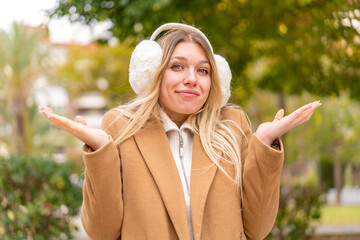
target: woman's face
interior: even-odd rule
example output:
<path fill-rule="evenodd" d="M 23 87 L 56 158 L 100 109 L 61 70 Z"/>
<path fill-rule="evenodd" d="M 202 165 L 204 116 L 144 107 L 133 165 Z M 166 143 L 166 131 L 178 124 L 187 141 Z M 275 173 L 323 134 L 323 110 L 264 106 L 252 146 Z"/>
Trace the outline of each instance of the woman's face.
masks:
<path fill-rule="evenodd" d="M 170 60 L 165 70 L 161 84 L 160 95 L 160 100 L 168 116 L 179 126 L 186 120 L 189 115 L 194 113 L 202 107 L 207 99 L 209 94 L 211 84 L 210 63 L 203 50 L 198 44 L 191 42 L 180 42 L 175 48 L 170 58 Z"/>

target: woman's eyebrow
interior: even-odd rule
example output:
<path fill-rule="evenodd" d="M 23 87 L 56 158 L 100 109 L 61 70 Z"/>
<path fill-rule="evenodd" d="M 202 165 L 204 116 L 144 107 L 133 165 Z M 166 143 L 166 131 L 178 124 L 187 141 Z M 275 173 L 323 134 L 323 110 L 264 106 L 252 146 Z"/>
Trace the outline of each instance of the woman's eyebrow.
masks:
<path fill-rule="evenodd" d="M 174 56 L 170 58 L 170 60 L 175 59 L 183 60 L 187 60 L 187 58 L 182 56 Z"/>
<path fill-rule="evenodd" d="M 189 60 L 185 57 L 181 56 L 174 56 L 169 59 L 171 60 L 175 59 L 182 60 Z M 205 59 L 207 60 L 201 60 L 200 63 L 205 63 L 210 64 L 209 60 Z"/>

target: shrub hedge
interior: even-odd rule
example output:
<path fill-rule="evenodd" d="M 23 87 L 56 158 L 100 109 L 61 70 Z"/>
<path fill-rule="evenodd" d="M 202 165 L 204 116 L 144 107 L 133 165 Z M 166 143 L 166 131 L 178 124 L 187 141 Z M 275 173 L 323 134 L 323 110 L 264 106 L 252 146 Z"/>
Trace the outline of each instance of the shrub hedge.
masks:
<path fill-rule="evenodd" d="M 74 182 L 78 175 L 74 174 L 75 164 L 71 162 L 59 163 L 52 160 L 39 157 L 29 156 L 11 156 L 7 158 L 0 157 L 0 203 L 1 207 L 0 220 L 0 239 L 34 239 L 38 240 L 47 239 L 72 239 L 71 233 L 77 228 L 70 219 L 78 213 L 82 200 L 81 185 Z"/>

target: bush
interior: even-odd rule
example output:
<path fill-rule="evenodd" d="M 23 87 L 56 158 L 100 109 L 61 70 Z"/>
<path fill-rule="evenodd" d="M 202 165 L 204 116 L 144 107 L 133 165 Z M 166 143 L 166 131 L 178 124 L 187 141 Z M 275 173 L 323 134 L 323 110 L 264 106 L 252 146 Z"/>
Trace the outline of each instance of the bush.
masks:
<path fill-rule="evenodd" d="M 72 183 L 71 178 L 73 178 L 72 171 L 76 165 L 70 162 L 62 163 L 53 162 L 53 160 L 28 156 L 12 156 L 8 158 L 0 158 L 0 202 L 2 210 L 0 214 L 0 239 L 34 239 L 39 240 L 57 238 L 55 239 L 63 238 L 72 239 L 71 232 L 77 228 L 71 221 L 71 217 L 77 215 L 82 200 L 81 187 Z"/>
<path fill-rule="evenodd" d="M 304 182 L 294 181 L 296 182 L 288 181 L 283 181 L 281 184 L 281 190 L 279 210 L 273 230 L 266 239 L 279 239 L 283 240 L 292 239 L 311 239 L 313 232 L 312 223 L 320 219 L 321 212 L 321 208 L 325 203 L 322 197 L 322 187 L 315 181 L 308 181 Z"/>

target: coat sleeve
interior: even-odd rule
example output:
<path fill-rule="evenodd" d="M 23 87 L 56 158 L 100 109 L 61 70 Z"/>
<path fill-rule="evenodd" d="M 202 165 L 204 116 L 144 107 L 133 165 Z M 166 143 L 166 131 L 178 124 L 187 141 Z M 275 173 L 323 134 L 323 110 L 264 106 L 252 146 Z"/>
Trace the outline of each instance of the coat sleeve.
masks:
<path fill-rule="evenodd" d="M 278 150 L 264 144 L 257 136 L 253 134 L 248 123 L 246 116 L 242 110 L 234 110 L 237 114 L 232 113 L 232 117 L 237 116 L 235 121 L 238 123 L 243 131 L 243 135 L 241 147 L 242 151 L 241 155 L 243 167 L 242 188 L 243 186 L 243 198 L 242 209 L 244 230 L 247 238 L 252 239 L 264 239 L 271 230 L 275 222 L 278 210 L 280 194 L 280 177 L 284 159 L 284 155 L 282 143 L 279 138 L 275 141 L 280 145 Z"/>
<path fill-rule="evenodd" d="M 85 166 L 85 177 L 83 187 L 83 202 L 81 210 L 81 217 L 82 223 L 86 232 L 91 239 L 120 239 L 123 214 L 123 205 L 122 190 L 121 171 L 120 156 L 117 147 L 113 140 L 114 133 L 114 129 L 108 128 L 109 124 L 114 120 L 114 113 L 109 112 L 104 117 L 101 128 L 105 130 L 109 134 L 111 139 L 108 143 L 97 150 L 93 152 L 86 144 L 83 148 L 83 158 Z"/>

